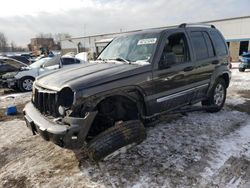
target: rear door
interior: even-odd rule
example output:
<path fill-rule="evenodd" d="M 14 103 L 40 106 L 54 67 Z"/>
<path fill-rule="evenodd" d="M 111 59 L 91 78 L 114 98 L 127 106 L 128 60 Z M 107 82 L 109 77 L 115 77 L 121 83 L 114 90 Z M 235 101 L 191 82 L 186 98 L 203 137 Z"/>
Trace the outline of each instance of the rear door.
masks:
<path fill-rule="evenodd" d="M 216 66 L 225 65 L 229 65 L 229 56 L 228 47 L 223 36 L 222 35 L 218 30 L 214 29 L 209 31 L 209 34 L 212 40 L 213 45 L 216 53 L 217 58 L 217 62 Z"/>
<path fill-rule="evenodd" d="M 196 78 L 198 82 L 202 83 L 203 84 L 208 84 L 210 81 L 211 76 L 215 67 L 219 63 L 215 54 L 215 52 L 211 39 L 207 30 L 198 29 L 194 28 L 189 28 L 188 31 L 191 42 L 192 48 L 194 54 L 195 62 L 195 72 L 197 76 Z"/>
<path fill-rule="evenodd" d="M 193 72 L 195 75 L 195 81 L 198 88 L 199 86 L 199 91 L 197 91 L 194 95 L 193 100 L 192 102 L 200 100 L 206 96 L 207 90 L 215 67 L 219 65 L 219 63 L 218 59 L 216 55 L 215 49 L 210 36 L 209 31 L 207 28 L 188 28 L 187 31 L 191 42 L 192 50 L 194 55 L 195 67 Z"/>

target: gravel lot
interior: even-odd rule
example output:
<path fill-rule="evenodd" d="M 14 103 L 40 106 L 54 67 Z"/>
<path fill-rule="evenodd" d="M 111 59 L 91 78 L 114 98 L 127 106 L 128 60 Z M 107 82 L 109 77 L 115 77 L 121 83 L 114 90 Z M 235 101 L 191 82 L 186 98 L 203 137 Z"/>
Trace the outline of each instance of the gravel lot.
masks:
<path fill-rule="evenodd" d="M 49 142 L 45 141 L 38 136 L 33 136 L 31 132 L 26 128 L 25 124 L 20 115 L 12 117 L 5 117 L 4 110 L 9 104 L 16 104 L 20 113 L 23 106 L 30 98 L 30 93 L 0 96 L 0 187 L 105 187 L 182 187 L 231 187 L 242 187 L 246 188 L 250 187 L 250 83 L 250 72 L 239 73 L 237 69 L 233 69 L 233 78 L 229 89 L 225 108 L 221 112 L 214 114 L 199 112 L 189 113 L 185 116 L 177 115 L 169 117 L 164 117 L 162 121 L 153 127 L 147 129 L 147 139 L 141 144 L 126 153 L 120 155 L 114 159 L 95 164 L 90 161 L 80 151 L 72 151 L 60 148 Z"/>

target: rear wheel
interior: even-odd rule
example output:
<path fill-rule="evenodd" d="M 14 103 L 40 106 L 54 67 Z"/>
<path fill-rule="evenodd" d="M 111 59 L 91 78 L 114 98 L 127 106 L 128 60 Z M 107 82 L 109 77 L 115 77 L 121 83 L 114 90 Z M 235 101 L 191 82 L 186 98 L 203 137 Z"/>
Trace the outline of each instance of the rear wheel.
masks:
<path fill-rule="evenodd" d="M 209 107 L 206 110 L 206 111 L 211 112 L 216 112 L 220 111 L 223 107 L 226 99 L 226 84 L 224 79 L 223 78 L 219 78 L 215 83 L 213 87 L 207 100 L 202 101 L 202 105 Z"/>
<path fill-rule="evenodd" d="M 239 72 L 244 72 L 245 70 L 245 68 L 239 68 Z"/>
<path fill-rule="evenodd" d="M 126 151 L 126 150 L 142 142 L 146 137 L 146 132 L 144 127 L 140 120 L 132 120 L 128 121 L 116 123 L 116 125 L 108 129 L 101 133 L 88 143 L 87 147 L 87 151 L 90 158 L 95 161 L 97 162 L 101 160 L 106 160 L 112 158 L 121 153 L 127 152 Z"/>
<path fill-rule="evenodd" d="M 32 90 L 33 82 L 34 82 L 34 78 L 30 77 L 23 77 L 25 78 L 21 78 L 19 81 L 19 85 L 18 85 L 20 90 L 24 92 L 27 92 Z"/>

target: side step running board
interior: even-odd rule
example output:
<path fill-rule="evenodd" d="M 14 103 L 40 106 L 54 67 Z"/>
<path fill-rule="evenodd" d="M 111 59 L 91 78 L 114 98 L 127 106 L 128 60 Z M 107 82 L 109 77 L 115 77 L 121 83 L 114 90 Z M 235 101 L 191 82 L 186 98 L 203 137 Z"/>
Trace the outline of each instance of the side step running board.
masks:
<path fill-rule="evenodd" d="M 153 116 L 143 116 L 143 119 L 147 120 L 149 119 L 156 118 L 160 116 L 171 114 L 185 113 L 199 111 L 204 111 L 206 110 L 215 108 L 215 106 L 186 106 L 188 107 L 184 107 L 174 110 L 170 111 L 166 111 L 152 115 Z"/>

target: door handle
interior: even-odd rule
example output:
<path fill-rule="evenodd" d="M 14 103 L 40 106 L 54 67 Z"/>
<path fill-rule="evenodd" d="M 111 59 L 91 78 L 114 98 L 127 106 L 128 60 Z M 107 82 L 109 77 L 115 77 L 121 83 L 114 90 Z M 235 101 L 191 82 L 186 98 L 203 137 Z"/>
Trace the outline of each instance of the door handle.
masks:
<path fill-rule="evenodd" d="M 215 65 L 218 64 L 219 64 L 219 60 L 216 60 L 211 63 Z"/>
<path fill-rule="evenodd" d="M 189 67 L 184 68 L 184 72 L 192 71 L 194 68 L 193 66 L 189 66 Z"/>

